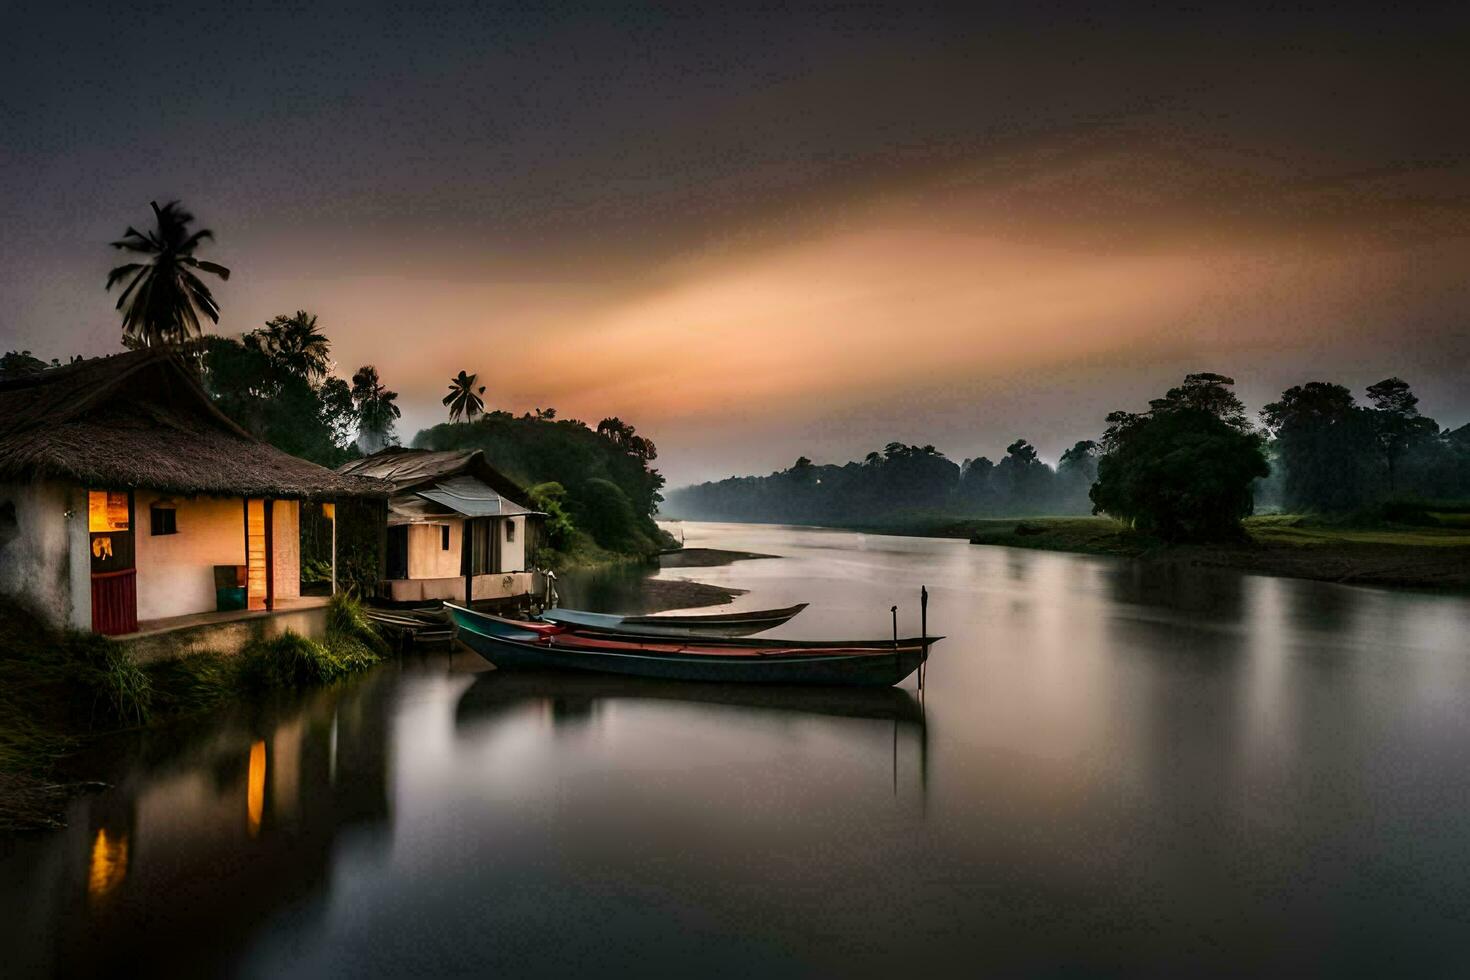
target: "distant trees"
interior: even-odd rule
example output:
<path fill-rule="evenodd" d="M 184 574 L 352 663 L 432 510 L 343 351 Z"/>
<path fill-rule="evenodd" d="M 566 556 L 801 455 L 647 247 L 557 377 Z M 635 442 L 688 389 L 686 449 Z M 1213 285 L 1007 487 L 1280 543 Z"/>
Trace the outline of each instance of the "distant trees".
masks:
<path fill-rule="evenodd" d="M 449 415 L 451 422 L 462 420 L 473 421 L 476 416 L 484 413 L 483 395 L 486 389 L 484 385 L 476 388 L 477 374 L 468 374 L 462 369 L 458 375 L 450 380 L 448 393 L 442 400 L 442 404 L 450 408 Z"/>
<path fill-rule="evenodd" d="M 11 350 L 0 356 L 0 382 L 34 374 L 52 367 L 60 367 L 60 360 L 53 358 L 49 363 L 33 355 L 30 350 Z"/>
<path fill-rule="evenodd" d="M 366 364 L 355 372 L 352 379 L 351 396 L 358 414 L 358 448 L 365 456 L 377 452 L 395 441 L 394 426 L 396 420 L 401 417 L 401 411 L 396 402 L 398 394 L 382 384 L 376 366 Z"/>
<path fill-rule="evenodd" d="M 126 282 L 115 308 L 123 313 L 124 338 L 138 346 L 176 345 L 201 335 L 201 316 L 218 324 L 219 308 L 207 285 L 196 273 L 208 273 L 226 281 L 230 275 L 228 267 L 196 258 L 194 252 L 205 241 L 214 238 L 210 229 L 189 230 L 195 217 L 174 201 L 161 207 L 151 201 L 155 227 L 144 233 L 129 226 L 121 239 L 112 243 L 114 248 L 148 258 L 116 267 L 109 272 L 105 288 L 109 291 L 116 285 Z"/>
<path fill-rule="evenodd" d="M 1283 467 L 1283 505 L 1290 511 L 1346 512 L 1362 508 L 1372 496 L 1373 473 L 1369 453 L 1376 439 L 1369 413 L 1357 406 L 1351 391 L 1340 385 L 1324 382 L 1311 382 L 1284 390 L 1279 400 L 1266 405 L 1260 414 L 1263 424 L 1276 443 L 1276 453 Z"/>
<path fill-rule="evenodd" d="M 1253 511 L 1252 482 L 1270 475 L 1260 435 L 1250 431 L 1241 404 L 1229 387 L 1234 380 L 1218 375 L 1189 375 L 1184 385 L 1151 402 L 1148 413 L 1112 412 L 1102 440 L 1103 454 L 1097 463 L 1097 479 L 1089 491 L 1096 512 L 1109 514 L 1171 542 L 1224 539 L 1240 534 L 1240 521 Z"/>

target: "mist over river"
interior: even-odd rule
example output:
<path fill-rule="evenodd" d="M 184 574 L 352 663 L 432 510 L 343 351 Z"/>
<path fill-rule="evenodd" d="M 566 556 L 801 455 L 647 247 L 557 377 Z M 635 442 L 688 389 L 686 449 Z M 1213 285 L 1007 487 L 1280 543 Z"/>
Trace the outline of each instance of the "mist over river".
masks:
<path fill-rule="evenodd" d="M 77 800 L 66 830 L 0 842 L 0 926 L 6 977 L 94 971 L 282 976 L 512 975 L 787 976 L 1046 974 L 1465 976 L 1470 953 L 1470 600 L 1163 565 L 802 527 L 673 524 L 689 544 L 782 556 L 655 574 L 748 590 L 724 610 L 812 604 L 776 634 L 799 638 L 889 636 L 894 603 L 902 634 L 918 633 L 919 586 L 930 588 L 929 631 L 948 637 L 933 649 L 922 700 L 911 677 L 901 689 L 819 694 L 493 671 L 472 653 L 407 658 L 338 686 L 220 712 L 185 727 L 111 740 L 94 748 L 113 787 Z M 565 577 L 564 603 L 612 610 L 634 606 L 642 571 L 622 568 Z"/>

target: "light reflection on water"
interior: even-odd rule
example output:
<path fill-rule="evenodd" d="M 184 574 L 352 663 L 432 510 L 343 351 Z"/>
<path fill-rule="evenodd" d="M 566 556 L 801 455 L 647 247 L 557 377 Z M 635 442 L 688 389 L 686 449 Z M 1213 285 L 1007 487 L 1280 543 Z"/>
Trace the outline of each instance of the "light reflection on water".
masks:
<path fill-rule="evenodd" d="M 918 585 L 931 588 L 930 626 L 949 637 L 935 649 L 923 704 L 910 689 L 837 693 L 655 684 L 626 679 L 487 672 L 473 655 L 404 661 L 349 684 L 275 704 L 246 706 L 176 736 L 154 733 L 116 749 L 114 790 L 79 801 L 66 832 L 16 843 L 0 860 L 0 921 L 12 974 L 85 971 L 125 963 L 166 972 L 233 971 L 256 975 L 632 972 L 712 975 L 1033 972 L 1259 973 L 1263 972 L 1459 974 L 1469 894 L 1470 823 L 1461 816 L 1470 793 L 1470 604 L 1463 600 L 925 540 L 770 527 L 684 525 L 687 542 L 779 554 L 787 558 L 660 574 L 748 589 L 732 609 L 814 603 L 781 632 L 799 637 L 888 633 L 888 606 L 899 603 L 904 631 L 916 630 Z M 623 605 L 637 579 L 625 569 L 565 582 L 568 604 Z"/>

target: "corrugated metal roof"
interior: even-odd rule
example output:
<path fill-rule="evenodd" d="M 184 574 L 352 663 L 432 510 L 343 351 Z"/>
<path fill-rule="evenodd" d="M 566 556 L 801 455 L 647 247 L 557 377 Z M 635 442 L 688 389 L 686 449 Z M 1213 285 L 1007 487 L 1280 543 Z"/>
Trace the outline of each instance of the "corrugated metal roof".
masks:
<path fill-rule="evenodd" d="M 433 487 L 415 491 L 418 496 L 442 505 L 468 517 L 479 517 L 514 516 L 539 513 L 517 504 L 502 496 L 485 483 L 471 476 L 460 476 L 436 483 Z"/>

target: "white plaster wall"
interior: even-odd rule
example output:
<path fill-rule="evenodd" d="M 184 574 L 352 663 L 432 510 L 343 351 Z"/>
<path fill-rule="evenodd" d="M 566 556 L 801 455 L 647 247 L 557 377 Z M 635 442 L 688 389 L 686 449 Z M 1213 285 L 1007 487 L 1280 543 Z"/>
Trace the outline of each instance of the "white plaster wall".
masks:
<path fill-rule="evenodd" d="M 463 521 L 446 521 L 450 529 L 448 550 L 442 547 L 442 524 L 413 524 L 408 527 L 408 574 L 410 579 L 430 579 L 460 576 L 461 568 Z"/>
<path fill-rule="evenodd" d="M 83 552 L 85 558 L 86 510 L 84 503 L 70 520 L 66 515 L 74 494 L 63 483 L 0 483 L 0 504 L 12 503 L 15 510 L 15 524 L 0 528 L 0 592 L 17 597 L 57 626 L 77 623 L 79 598 L 83 625 L 90 626 L 90 565 L 83 567 L 85 590 L 80 597 L 75 594 L 72 570 L 71 524 L 82 526 Z"/>
<path fill-rule="evenodd" d="M 274 552 L 273 590 L 275 599 L 300 597 L 300 551 L 299 502 L 292 500 L 276 500 L 273 509 L 272 547 Z"/>
<path fill-rule="evenodd" d="M 499 529 L 501 536 L 501 555 L 500 570 L 510 572 L 526 570 L 525 540 L 526 517 L 512 517 L 502 522 Z M 506 540 L 506 526 L 514 526 L 514 541 Z"/>
<path fill-rule="evenodd" d="M 201 497 L 180 497 L 139 490 L 135 496 L 138 619 L 144 620 L 212 611 L 216 608 L 213 566 L 217 564 L 245 564 L 243 501 L 239 498 Z M 154 536 L 150 533 L 150 504 L 166 497 L 175 503 L 178 534 Z M 275 536 L 299 541 L 294 531 L 287 533 L 278 523 Z M 293 576 L 299 593 L 299 571 Z"/>

